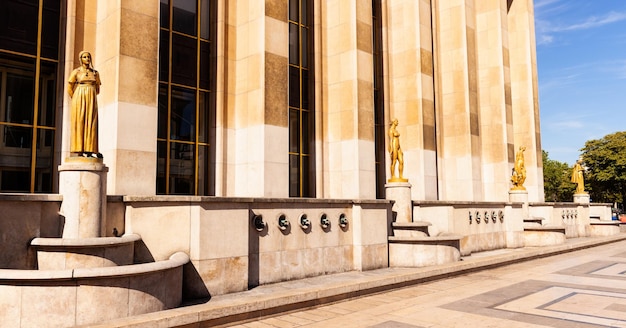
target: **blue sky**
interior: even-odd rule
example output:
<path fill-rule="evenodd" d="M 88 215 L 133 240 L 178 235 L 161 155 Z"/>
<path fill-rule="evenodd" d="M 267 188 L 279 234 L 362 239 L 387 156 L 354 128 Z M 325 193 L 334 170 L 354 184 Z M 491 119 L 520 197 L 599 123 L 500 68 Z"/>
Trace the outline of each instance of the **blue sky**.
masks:
<path fill-rule="evenodd" d="M 598 139 L 608 134 L 626 130 L 626 0 L 535 0 L 535 17 L 541 122 L 542 148 L 549 153 L 549 158 L 573 165 L 581 153 L 580 150 L 587 140 Z"/>

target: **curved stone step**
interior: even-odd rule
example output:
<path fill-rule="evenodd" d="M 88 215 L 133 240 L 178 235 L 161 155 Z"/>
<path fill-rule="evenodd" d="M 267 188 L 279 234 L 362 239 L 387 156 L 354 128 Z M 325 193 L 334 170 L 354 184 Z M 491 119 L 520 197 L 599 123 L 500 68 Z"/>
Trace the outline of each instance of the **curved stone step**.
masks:
<path fill-rule="evenodd" d="M 459 261 L 461 256 L 460 251 L 460 241 L 462 237 L 457 235 L 439 235 L 441 236 L 426 237 L 422 236 L 418 237 L 400 237 L 394 236 L 388 237 L 389 245 L 389 262 L 391 267 L 419 267 L 444 264 Z"/>
<path fill-rule="evenodd" d="M 134 250 L 134 243 L 142 239 L 138 234 L 130 234 L 119 237 L 110 237 L 88 238 L 73 239 L 63 238 L 36 238 L 32 240 L 30 245 L 37 253 L 37 262 L 39 270 L 56 270 L 86 268 L 95 268 L 115 266 L 120 266 L 133 264 Z"/>
<path fill-rule="evenodd" d="M 95 268 L 86 268 L 70 270 L 22 270 L 0 269 L 0 304 L 3 304 L 3 310 L 0 314 L 0 322 L 8 326 L 39 327 L 60 327 L 90 324 L 130 316 L 169 309 L 180 306 L 182 300 L 183 266 L 190 262 L 187 254 L 180 252 L 172 255 L 168 260 L 156 262 L 124 266 Z M 31 303 L 25 300 L 39 300 Z"/>

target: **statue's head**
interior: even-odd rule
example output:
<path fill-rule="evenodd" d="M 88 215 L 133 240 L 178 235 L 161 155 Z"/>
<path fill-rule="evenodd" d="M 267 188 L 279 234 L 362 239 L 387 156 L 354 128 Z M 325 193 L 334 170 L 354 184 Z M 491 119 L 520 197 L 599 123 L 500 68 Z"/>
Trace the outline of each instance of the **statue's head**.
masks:
<path fill-rule="evenodd" d="M 83 63 L 89 66 L 90 68 L 92 65 L 92 57 L 90 52 L 85 50 L 84 50 L 80 52 L 78 58 L 80 63 L 83 64 Z"/>
<path fill-rule="evenodd" d="M 398 119 L 396 118 L 394 118 L 391 123 L 391 125 L 396 125 L 397 127 L 398 123 Z"/>

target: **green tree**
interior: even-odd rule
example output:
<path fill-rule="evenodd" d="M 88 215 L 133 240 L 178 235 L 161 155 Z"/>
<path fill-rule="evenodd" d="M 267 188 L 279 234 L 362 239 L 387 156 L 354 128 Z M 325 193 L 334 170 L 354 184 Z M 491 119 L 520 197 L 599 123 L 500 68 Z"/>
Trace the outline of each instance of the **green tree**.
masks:
<path fill-rule="evenodd" d="M 590 140 L 585 143 L 585 147 L 581 149 L 583 161 L 586 168 L 585 181 L 585 185 L 590 194 L 591 198 L 594 202 L 617 202 L 623 204 L 626 197 L 626 131 L 606 135 L 602 139 L 594 140 Z"/>
<path fill-rule="evenodd" d="M 544 182 L 544 190 L 545 200 L 549 202 L 558 202 L 571 201 L 573 197 L 573 193 L 575 186 L 570 181 L 570 169 L 567 163 L 560 162 L 556 160 L 553 160 L 548 157 L 548 152 L 542 150 Z"/>

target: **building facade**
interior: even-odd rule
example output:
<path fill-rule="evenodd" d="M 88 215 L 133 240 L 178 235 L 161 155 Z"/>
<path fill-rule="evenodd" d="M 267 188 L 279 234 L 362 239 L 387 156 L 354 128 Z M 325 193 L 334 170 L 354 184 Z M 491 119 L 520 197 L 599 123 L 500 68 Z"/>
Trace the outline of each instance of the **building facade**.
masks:
<path fill-rule="evenodd" d="M 225 197 L 356 199 L 384 198 L 389 164 L 387 130 L 392 119 L 398 118 L 404 159 L 404 176 L 410 180 L 413 200 L 472 201 L 507 201 L 516 149 L 524 145 L 529 201 L 543 202 L 543 181 L 539 123 L 533 5 L 533 0 L 276 0 L 254 1 L 230 0 L 64 0 L 3 0 L 0 16 L 0 192 L 57 193 L 58 167 L 69 154 L 69 96 L 65 90 L 69 74 L 78 64 L 79 51 L 89 50 L 102 81 L 99 103 L 100 150 L 108 167 L 107 188 L 109 195 L 203 195 Z"/>

